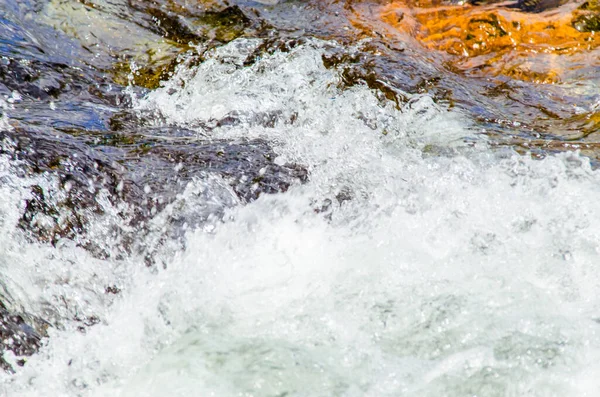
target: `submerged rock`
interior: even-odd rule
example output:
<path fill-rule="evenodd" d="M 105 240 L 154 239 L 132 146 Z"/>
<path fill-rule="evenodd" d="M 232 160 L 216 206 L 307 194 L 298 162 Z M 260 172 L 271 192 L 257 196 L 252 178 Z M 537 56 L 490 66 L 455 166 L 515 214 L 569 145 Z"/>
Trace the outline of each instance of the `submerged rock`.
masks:
<path fill-rule="evenodd" d="M 234 141 L 199 139 L 194 132 L 174 127 L 148 128 L 116 132 L 86 132 L 85 136 L 21 128 L 0 130 L 1 153 L 16 159 L 15 168 L 25 177 L 47 176 L 58 180 L 57 184 L 32 184 L 18 226 L 32 240 L 55 245 L 68 238 L 96 257 L 118 259 L 132 254 L 144 257 L 148 266 L 156 266 L 162 245 L 185 244 L 183 237 L 186 231 L 202 226 L 210 219 L 221 219 L 227 207 L 255 200 L 261 195 L 286 191 L 291 185 L 306 181 L 308 174 L 304 167 L 293 164 L 279 164 L 274 161 L 276 156 L 267 142 L 260 140 L 244 140 Z M 32 355 L 39 347 L 47 324 L 44 320 L 30 321 L 31 315 L 11 312 L 0 301 L 0 357 L 8 350 L 19 356 Z M 100 321 L 94 316 L 82 318 L 75 312 L 72 317 L 60 320 L 74 322 L 82 332 Z M 181 198 L 181 194 L 194 182 L 208 181 L 191 197 Z M 95 225 L 109 219 L 101 232 L 111 237 L 99 238 Z M 14 370 L 6 360 L 0 358 L 0 367 L 7 371 Z M 118 287 L 107 286 L 106 294 L 119 294 Z M 158 228 L 153 227 L 152 218 L 160 216 L 162 220 Z M 160 214 L 169 207 L 165 216 Z"/>
<path fill-rule="evenodd" d="M 179 55 L 200 44 L 209 49 L 240 37 L 266 37 L 265 44 L 237 66 L 245 67 L 268 52 L 287 51 L 308 36 L 343 42 L 348 49 L 327 51 L 322 60 L 326 67 L 339 72 L 339 90 L 363 84 L 375 91 L 382 102 L 391 101 L 399 108 L 414 94 L 426 94 L 445 107 L 463 106 L 489 131 L 524 131 L 512 122 L 523 114 L 536 122 L 539 113 L 551 120 L 545 124 L 531 124 L 544 133 L 564 119 L 589 135 L 599 131 L 597 112 L 582 112 L 567 118 L 564 102 L 541 106 L 549 91 L 523 91 L 521 83 L 553 83 L 561 80 L 563 69 L 559 56 L 588 53 L 598 47 L 593 3 L 563 17 L 525 14 L 516 9 L 539 12 L 561 4 L 557 0 L 520 1 L 517 8 L 488 2 L 475 7 L 442 1 L 394 2 L 378 7 L 375 28 L 356 17 L 361 2 L 289 2 L 262 8 L 255 4 L 158 0 L 151 2 L 82 2 L 74 1 L 48 2 L 43 11 L 45 21 L 64 33 L 58 38 L 72 37 L 57 56 L 49 46 L 40 48 L 27 32 L 7 50 L 0 47 L 0 110 L 13 127 L 0 130 L 1 153 L 15 159 L 15 167 L 24 178 L 46 176 L 55 184 L 31 183 L 18 226 L 30 240 L 56 246 L 68 239 L 98 257 L 122 258 L 134 253 L 144 257 L 148 266 L 158 265 L 155 253 L 172 240 L 184 244 L 183 233 L 213 221 L 220 222 L 227 207 L 250 202 L 265 194 L 279 193 L 308 180 L 308 170 L 303 165 L 279 162 L 270 143 L 261 139 L 210 139 L 211 130 L 240 124 L 275 129 L 283 116 L 275 111 L 246 115 L 232 112 L 217 120 L 212 119 L 192 130 L 167 124 L 157 115 L 136 114 L 128 108 L 131 93 L 144 93 L 159 86 L 180 63 Z M 44 334 L 44 322 L 0 304 L 0 354 L 8 350 L 19 356 L 34 354 Z M 343 188 L 314 209 L 328 216 L 336 202 L 341 205 L 355 198 L 351 189 Z M 79 317 L 76 313 L 70 319 L 84 329 L 100 322 L 94 315 Z M 404 36 L 393 36 L 403 32 L 435 52 L 436 62 Z M 98 239 L 91 229 L 111 215 L 103 226 L 106 238 Z M 547 151 L 559 147 L 541 139 L 537 145 Z M 117 285 L 107 285 L 104 294 L 120 294 Z M 9 362 L 0 360 L 0 367 L 10 371 Z M 466 77 L 484 77 L 465 85 Z M 71 51 L 82 59 L 67 61 Z M 13 30 L 1 24 L 0 32 Z M 193 62 L 202 62 L 202 53 Z M 512 141 L 517 148 L 523 141 Z"/>
<path fill-rule="evenodd" d="M 570 8 L 563 11 L 550 14 L 530 15 L 508 7 L 503 3 L 482 7 L 474 7 L 469 5 L 437 6 L 414 8 L 411 1 L 391 3 L 383 8 L 381 16 L 383 20 L 400 31 L 408 33 L 415 38 L 427 48 L 444 52 L 450 55 L 449 64 L 457 70 L 480 76 L 506 76 L 520 80 L 541 83 L 554 83 L 562 81 L 573 59 L 567 61 L 567 57 L 592 51 L 600 45 L 600 41 L 593 33 L 595 28 L 593 15 L 586 11 Z M 541 11 L 546 8 L 560 6 L 563 2 L 558 0 L 538 1 L 519 1 L 519 7 L 532 11 Z M 400 21 L 397 17 L 399 10 L 404 14 Z"/>
<path fill-rule="evenodd" d="M 567 3 L 568 0 L 519 0 L 517 4 L 518 8 L 524 11 L 531 12 L 541 12 L 555 8 Z"/>
<path fill-rule="evenodd" d="M 184 232 L 204 225 L 210 219 L 219 221 L 227 207 L 253 201 L 262 195 L 286 191 L 290 186 L 307 181 L 308 171 L 300 165 L 280 163 L 270 144 L 263 140 L 216 140 L 187 129 L 164 124 L 157 115 L 140 115 L 130 110 L 131 98 L 159 85 L 179 63 L 179 54 L 200 43 L 213 47 L 234 39 L 250 29 L 261 30 L 267 27 L 248 17 L 239 7 L 216 4 L 212 7 L 181 9 L 174 4 L 110 2 L 48 2 L 41 10 L 29 9 L 30 3 L 21 4 L 25 13 L 30 12 L 56 29 L 44 25 L 43 31 L 52 33 L 62 45 L 55 48 L 40 48 L 34 25 L 18 28 L 20 4 L 9 20 L 0 12 L 0 33 L 5 32 L 9 46 L 0 48 L 0 154 L 13 160 L 13 171 L 23 179 L 24 200 L 16 231 L 32 242 L 58 246 L 66 242 L 83 248 L 96 257 L 117 260 L 133 255 L 145 258 L 149 267 L 160 263 L 157 253 L 164 244 L 184 244 Z M 47 326 L 61 326 L 50 319 L 54 314 L 43 313 L 49 323 L 3 304 L 0 296 L 0 354 L 11 351 L 19 357 L 36 353 Z M 57 318 L 84 330 L 101 321 L 92 314 L 84 316 L 68 306 Z M 215 128 L 240 122 L 233 114 L 213 122 Z M 277 114 L 263 117 L 256 123 L 274 123 Z M 0 358 L 0 367 L 10 372 L 13 363 Z M 106 294 L 113 295 L 121 292 L 117 286 L 107 285 Z M 160 227 L 152 221 L 161 216 Z M 114 36 L 115 31 L 121 32 L 121 37 Z"/>
<path fill-rule="evenodd" d="M 12 131 L 0 131 L 0 138 L 13 143 L 0 150 L 20 161 L 24 174 L 54 173 L 59 179 L 59 192 L 47 192 L 37 185 L 31 186 L 31 197 L 26 203 L 20 226 L 37 239 L 54 244 L 62 238 L 77 239 L 81 245 L 101 256 L 107 255 L 92 241 L 85 238 L 89 218 L 104 213 L 97 199 L 98 194 L 106 191 L 107 197 L 115 206 L 120 202 L 129 206 L 131 212 L 123 215 L 131 227 L 138 227 L 174 200 L 185 188 L 189 182 L 204 175 L 214 175 L 224 180 L 242 203 L 253 201 L 261 195 L 286 191 L 292 184 L 305 182 L 308 176 L 306 168 L 293 164 L 275 164 L 275 155 L 267 142 L 259 140 L 226 141 L 197 138 L 195 132 L 174 127 L 162 127 L 116 132 L 87 132 L 85 136 L 74 136 L 62 133 L 44 134 L 32 129 L 19 128 Z M 37 222 L 40 216 L 45 216 L 46 222 Z"/>
<path fill-rule="evenodd" d="M 3 356 L 8 351 L 12 352 L 15 356 L 20 357 L 16 361 L 16 365 L 24 365 L 25 361 L 22 357 L 34 354 L 40 347 L 42 338 L 45 336 L 45 330 L 42 321 L 38 319 L 38 323 L 36 326 L 35 321 L 28 321 L 26 315 L 9 311 L 2 301 L 0 301 L 0 368 L 8 372 L 13 372 L 14 368 L 11 365 Z"/>

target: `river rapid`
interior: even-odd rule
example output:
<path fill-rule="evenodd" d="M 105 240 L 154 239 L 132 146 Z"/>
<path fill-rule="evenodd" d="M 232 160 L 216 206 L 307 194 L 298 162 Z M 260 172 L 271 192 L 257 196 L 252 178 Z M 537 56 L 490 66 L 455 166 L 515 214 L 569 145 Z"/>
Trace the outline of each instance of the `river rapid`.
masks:
<path fill-rule="evenodd" d="M 0 7 L 1 94 L 0 211 L 0 327 L 2 353 L 0 395 L 9 397 L 68 396 L 249 396 L 580 397 L 600 394 L 600 222 L 600 184 L 593 121 L 561 114 L 544 119 L 526 106 L 537 100 L 568 113 L 593 114 L 599 106 L 598 77 L 573 70 L 558 84 L 475 77 L 443 68 L 446 55 L 425 50 L 412 36 L 394 34 L 373 16 L 380 2 L 249 2 L 25 1 L 4 0 Z M 502 84 L 512 95 L 483 95 L 493 84 Z"/>

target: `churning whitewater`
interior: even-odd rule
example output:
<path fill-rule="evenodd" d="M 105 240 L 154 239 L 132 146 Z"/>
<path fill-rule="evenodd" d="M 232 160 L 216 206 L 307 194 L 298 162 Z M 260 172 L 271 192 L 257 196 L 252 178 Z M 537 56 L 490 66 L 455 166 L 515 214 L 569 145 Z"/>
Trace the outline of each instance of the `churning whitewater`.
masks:
<path fill-rule="evenodd" d="M 201 65 L 183 64 L 161 88 L 133 99 L 136 109 L 159 123 L 174 123 L 211 139 L 263 139 L 275 147 L 275 164 L 295 164 L 308 168 L 308 180 L 276 195 L 263 195 L 251 203 L 240 202 L 225 179 L 199 174 L 175 200 L 151 219 L 153 233 L 138 236 L 152 247 L 169 218 L 191 219 L 181 227 L 183 243 L 164 244 L 154 252 L 156 266 L 150 268 L 136 255 L 99 259 L 68 241 L 53 247 L 24 240 L 15 231 L 30 178 L 15 176 L 12 163 L 1 159 L 0 264 L 6 294 L 30 313 L 61 318 L 95 316 L 99 322 L 82 333 L 70 322 L 51 328 L 42 348 L 12 375 L 1 374 L 0 395 L 12 397 L 63 396 L 308 396 L 479 396 L 596 396 L 600 388 L 600 200 L 600 175 L 579 153 L 565 153 L 535 160 L 506 149 L 491 149 L 465 114 L 439 106 L 428 95 L 409 95 L 406 105 L 398 106 L 364 86 L 343 87 L 338 69 L 323 66 L 323 55 L 338 44 L 311 39 L 246 62 L 264 42 L 260 39 L 239 39 L 206 53 Z M 105 215 L 95 217 L 89 237 L 109 251 L 118 243 L 107 230 L 121 219 L 116 214 L 127 210 L 104 201 Z M 51 176 L 35 181 L 51 193 L 60 191 Z M 71 313 L 52 312 L 48 307 L 64 298 Z M 103 294 L 106 285 L 119 285 L 118 295 Z M 5 359 L 13 364 L 17 359 L 6 352 Z"/>

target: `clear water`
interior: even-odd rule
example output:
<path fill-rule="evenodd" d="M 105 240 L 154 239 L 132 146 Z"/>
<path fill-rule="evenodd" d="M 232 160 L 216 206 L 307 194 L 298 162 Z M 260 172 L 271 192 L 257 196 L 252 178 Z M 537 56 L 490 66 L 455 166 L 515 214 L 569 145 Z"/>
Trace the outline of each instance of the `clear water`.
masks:
<path fill-rule="evenodd" d="M 276 195 L 264 195 L 248 205 L 238 205 L 226 184 L 216 178 L 199 178 L 154 220 L 158 229 L 168 214 L 220 209 L 224 214 L 185 234 L 185 247 L 157 250 L 165 266 L 150 271 L 137 256 L 99 260 L 66 240 L 54 247 L 28 242 L 14 232 L 28 183 L 57 184 L 52 177 L 15 177 L 11 163 L 2 159 L 0 265 L 5 291 L 28 312 L 42 315 L 49 301 L 58 319 L 74 313 L 97 316 L 100 322 L 80 333 L 72 321 L 50 329 L 45 345 L 14 374 L 0 374 L 0 394 L 4 396 L 453 396 L 597 396 L 600 391 L 600 224 L 600 176 L 579 153 L 564 153 L 536 160 L 507 151 L 492 151 L 465 114 L 436 105 L 427 95 L 409 95 L 410 101 L 399 110 L 362 85 L 340 90 L 338 70 L 324 68 L 321 54 L 338 44 L 312 39 L 288 52 L 275 52 L 244 68 L 240 61 L 261 42 L 257 39 L 238 39 L 213 51 L 199 67 L 181 68 L 165 86 L 135 101 L 138 111 L 159 111 L 166 121 L 194 128 L 234 114 L 240 122 L 213 128 L 211 138 L 262 138 L 274 145 L 278 163 L 295 162 L 309 167 L 309 181 Z M 95 218 L 90 234 L 109 247 L 106 225 L 119 222 L 118 209 L 105 202 L 106 216 Z M 122 292 L 116 296 L 104 294 L 105 285 L 118 285 Z M 276 119 L 274 125 L 261 122 L 266 116 Z"/>

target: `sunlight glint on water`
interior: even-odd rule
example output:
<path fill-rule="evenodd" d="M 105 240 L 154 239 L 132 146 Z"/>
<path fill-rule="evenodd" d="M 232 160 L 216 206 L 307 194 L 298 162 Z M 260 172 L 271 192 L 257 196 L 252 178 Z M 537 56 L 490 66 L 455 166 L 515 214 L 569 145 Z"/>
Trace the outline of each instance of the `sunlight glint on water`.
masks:
<path fill-rule="evenodd" d="M 89 310 L 103 312 L 102 322 L 83 334 L 53 330 L 47 346 L 3 386 L 8 396 L 79 396 L 481 396 L 594 396 L 600 388 L 599 292 L 600 177 L 579 154 L 565 154 L 539 161 L 489 151 L 482 142 L 468 148 L 461 137 L 477 141 L 463 116 L 438 107 L 427 97 L 414 97 L 400 110 L 380 102 L 365 86 L 339 90 L 337 72 L 323 68 L 320 55 L 333 43 L 311 41 L 288 52 L 269 55 L 247 68 L 241 63 L 259 41 L 238 40 L 221 49 L 194 70 L 182 70 L 167 85 L 139 101 L 139 109 L 159 110 L 168 121 L 187 126 L 209 125 L 230 115 L 240 121 L 202 132 L 218 138 L 264 138 L 275 146 L 280 163 L 297 163 L 310 167 L 309 183 L 228 211 L 221 225 L 189 232 L 185 250 L 176 254 L 158 274 L 148 274 L 140 264 L 130 266 L 128 288 L 111 304 L 89 300 Z M 264 117 L 276 117 L 275 127 L 263 124 Z M 63 264 L 50 261 L 48 266 L 57 272 Z M 38 249 L 15 241 L 26 250 Z M 68 256 L 72 247 L 59 250 Z"/>

